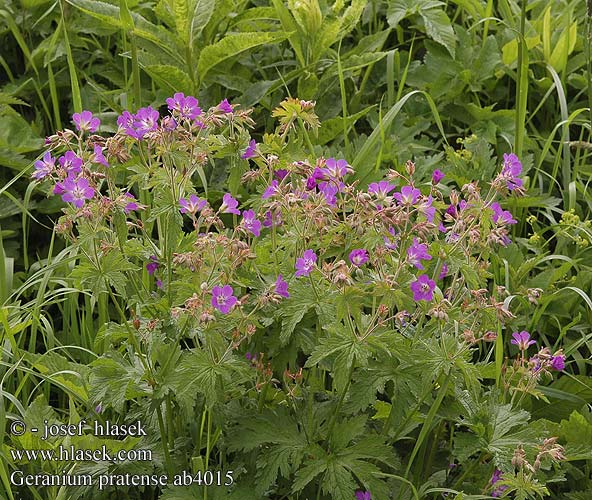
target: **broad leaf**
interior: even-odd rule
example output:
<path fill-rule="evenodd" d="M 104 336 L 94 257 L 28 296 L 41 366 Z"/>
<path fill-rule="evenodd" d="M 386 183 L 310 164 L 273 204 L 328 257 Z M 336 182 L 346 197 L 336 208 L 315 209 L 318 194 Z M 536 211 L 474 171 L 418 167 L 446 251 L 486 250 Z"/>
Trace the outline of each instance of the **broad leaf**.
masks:
<path fill-rule="evenodd" d="M 200 81 L 203 81 L 208 72 L 215 66 L 245 51 L 258 46 L 269 44 L 277 43 L 287 38 L 290 35 L 286 33 L 237 33 L 228 35 L 218 42 L 208 46 L 203 49 L 200 55 L 197 66 L 197 74 Z"/>

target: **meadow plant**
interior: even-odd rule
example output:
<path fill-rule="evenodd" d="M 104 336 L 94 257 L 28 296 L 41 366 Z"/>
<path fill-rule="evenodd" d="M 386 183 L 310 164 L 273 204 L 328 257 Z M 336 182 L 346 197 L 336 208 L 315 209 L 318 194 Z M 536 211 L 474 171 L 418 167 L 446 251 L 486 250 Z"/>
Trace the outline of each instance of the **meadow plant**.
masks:
<path fill-rule="evenodd" d="M 417 177 L 413 161 L 365 186 L 351 180 L 353 171 L 346 158 L 312 156 L 306 137 L 318 127 L 313 102 L 287 99 L 273 113 L 280 126 L 257 143 L 249 134 L 251 112 L 225 100 L 207 110 L 193 97 L 178 93 L 166 100 L 167 109 L 148 107 L 120 115 L 116 134 L 102 135 L 99 121 L 88 110 L 73 116 L 76 131 L 65 129 L 47 139 L 48 152 L 35 165 L 34 181 L 65 202 L 57 228 L 78 259 L 70 277 L 74 286 L 107 299 L 109 323 L 99 325 L 94 348 L 99 358 L 91 364 L 88 406 L 103 420 L 141 419 L 152 432 L 145 445 L 160 451 L 162 460 L 144 466 L 172 474 L 177 470 L 234 470 L 234 485 L 210 489 L 192 486 L 205 498 L 318 498 L 351 499 L 418 498 L 417 487 L 432 498 L 436 491 L 503 496 L 515 491 L 525 497 L 549 494 L 545 486 L 564 457 L 562 448 L 544 426 L 529 427 L 526 399 L 540 396 L 539 385 L 565 368 L 565 355 L 542 348 L 529 358 L 537 333 L 515 332 L 526 324 L 509 310 L 508 290 L 492 284 L 488 257 L 510 244 L 513 215 L 504 207 L 506 198 L 525 193 L 520 160 L 512 153 L 505 155 L 498 174 L 487 183 L 471 182 L 458 187 L 447 182 L 446 171 L 437 169 L 426 179 Z M 209 190 L 202 170 L 207 165 L 243 171 L 241 182 L 234 192 Z"/>

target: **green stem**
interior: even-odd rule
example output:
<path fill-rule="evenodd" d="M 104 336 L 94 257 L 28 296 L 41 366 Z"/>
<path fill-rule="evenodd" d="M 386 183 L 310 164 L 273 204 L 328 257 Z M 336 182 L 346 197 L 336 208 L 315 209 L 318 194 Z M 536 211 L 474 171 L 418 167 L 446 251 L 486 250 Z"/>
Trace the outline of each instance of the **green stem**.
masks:
<path fill-rule="evenodd" d="M 409 458 L 404 477 L 408 478 L 409 473 L 413 464 L 414 460 L 418 453 L 426 437 L 431 429 L 432 423 L 441 404 L 446 394 L 451 377 L 451 372 L 446 377 L 445 381 L 439 390 L 438 395 L 426 417 L 415 445 Z M 402 496 L 403 491 L 402 489 L 401 494 Z"/>
<path fill-rule="evenodd" d="M 585 45 L 585 49 L 587 64 L 587 75 L 588 99 L 588 103 L 590 118 L 590 123 L 592 123 L 592 0 L 587 0 L 587 29 Z M 592 137 L 592 128 L 590 131 L 590 137 Z"/>
<path fill-rule="evenodd" d="M 525 121 L 527 104 L 528 86 L 528 53 L 525 36 L 526 8 L 527 0 L 521 0 L 521 7 L 520 30 L 518 44 L 518 54 L 517 71 L 516 94 L 515 134 L 515 153 L 518 157 L 522 157 L 523 144 L 526 131 L 525 128 Z"/>
<path fill-rule="evenodd" d="M 161 405 L 159 405 L 157 409 L 157 413 L 159 429 L 162 443 L 165 461 L 166 466 L 169 477 L 173 477 L 174 473 L 173 465 L 171 460 L 166 431 L 162 414 Z"/>
<path fill-rule="evenodd" d="M 356 360 L 354 354 L 349 370 L 347 381 L 341 393 L 337 406 L 335 410 L 328 428 L 327 439 L 330 440 L 335 425 L 344 400 L 348 390 L 351 382 Z"/>

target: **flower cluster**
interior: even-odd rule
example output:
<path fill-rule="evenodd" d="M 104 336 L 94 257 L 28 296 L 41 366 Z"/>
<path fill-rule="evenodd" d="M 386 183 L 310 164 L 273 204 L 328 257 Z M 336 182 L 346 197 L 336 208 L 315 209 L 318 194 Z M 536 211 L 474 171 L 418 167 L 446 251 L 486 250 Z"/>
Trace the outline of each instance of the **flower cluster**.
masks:
<path fill-rule="evenodd" d="M 333 157 L 300 157 L 292 143 L 284 142 L 292 124 L 288 113 L 278 136 L 264 136 L 260 144 L 249 136 L 250 112 L 225 100 L 204 110 L 196 98 L 179 92 L 166 100 L 168 112 L 154 105 L 122 113 L 117 120 L 119 128 L 111 137 L 95 136 L 101 122 L 88 111 L 72 116 L 76 131 L 65 131 L 48 139 L 48 150 L 35 163 L 34 180 L 69 204 L 60 222 L 64 234 L 80 246 L 93 242 L 79 254 L 95 263 L 110 253 L 118 268 L 109 288 L 134 292 L 134 315 L 166 316 L 189 350 L 212 346 L 210 353 L 222 366 L 235 350 L 243 353 L 239 362 L 257 369 L 257 392 L 267 383 L 278 395 L 262 394 L 259 404 L 263 410 L 272 396 L 281 398 L 281 376 L 274 377 L 272 350 L 266 364 L 259 348 L 280 324 L 282 328 L 273 353 L 295 339 L 288 337 L 300 321 L 342 322 L 361 353 L 358 363 L 371 361 L 375 347 L 424 336 L 416 349 L 430 344 L 436 360 L 442 345 L 444 360 L 461 360 L 478 342 L 509 341 L 516 360 L 504 365 L 502 382 L 512 398 L 534 392 L 541 377 L 565 369 L 565 354 L 542 347 L 534 355 L 536 341 L 528 331 L 513 332 L 506 324 L 516 317 L 508 309 L 510 291 L 490 285 L 487 255 L 510 242 L 511 229 L 517 222 L 502 200 L 523 192 L 522 167 L 516 155 L 505 155 L 500 174 L 486 188 L 474 182 L 455 188 L 440 168 L 424 178 L 417 176 L 413 161 L 363 186 L 346 159 Z M 284 381 L 301 382 L 308 363 L 297 359 L 284 371 Z M 495 470 L 489 484 L 493 497 L 505 494 L 507 471 Z M 233 181 L 223 188 L 224 167 L 205 173 L 213 162 L 226 159 Z M 365 480 L 355 499 L 370 500 L 381 492 Z M 542 446 L 539 457 L 559 457 L 562 451 L 551 442 Z M 287 398 L 301 399 L 294 384 L 285 382 Z M 314 359 L 311 345 L 297 345 L 294 351 Z M 541 292 L 529 288 L 527 304 L 535 304 Z M 301 111 L 313 116 L 314 103 L 299 103 Z M 235 173 L 247 169 L 239 183 Z M 307 325 L 301 329 L 307 334 L 316 332 Z M 503 337 L 494 332 L 501 326 Z M 319 337 L 328 329 L 318 328 Z M 334 361 L 327 356 L 326 368 Z"/>

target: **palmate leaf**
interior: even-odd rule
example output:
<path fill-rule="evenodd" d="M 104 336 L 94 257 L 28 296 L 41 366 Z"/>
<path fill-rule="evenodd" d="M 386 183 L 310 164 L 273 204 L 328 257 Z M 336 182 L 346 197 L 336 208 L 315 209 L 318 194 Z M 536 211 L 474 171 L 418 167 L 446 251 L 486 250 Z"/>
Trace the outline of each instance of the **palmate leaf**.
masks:
<path fill-rule="evenodd" d="M 372 350 L 366 342 L 361 341 L 347 328 L 342 323 L 332 324 L 327 327 L 328 336 L 321 339 L 304 366 L 311 367 L 317 365 L 326 358 L 331 358 L 331 373 L 334 379 L 337 391 L 341 391 L 349 383 L 350 370 L 354 363 L 358 366 L 366 366 L 368 359 L 372 354 Z"/>
<path fill-rule="evenodd" d="M 110 355 L 99 358 L 91 364 L 92 370 L 90 376 L 90 399 L 95 403 L 100 403 L 105 407 L 111 406 L 116 412 L 122 412 L 126 400 L 133 399 L 138 396 L 144 396 L 150 392 L 149 386 L 145 382 L 141 382 L 144 372 L 144 368 L 136 357 L 133 363 L 114 350 Z"/>
<path fill-rule="evenodd" d="M 249 416 L 243 416 L 234 428 L 229 432 L 228 445 L 230 451 L 250 451 L 256 449 L 262 450 L 257 459 L 257 489 L 261 494 L 277 481 L 278 474 L 287 479 L 299 467 L 309 446 L 305 433 L 302 432 L 294 418 L 283 408 L 277 408 L 260 414 L 253 414 Z"/>
<path fill-rule="evenodd" d="M 327 324 L 332 322 L 335 317 L 335 306 L 332 302 L 328 290 L 322 289 L 318 289 L 318 300 L 313 291 L 309 281 L 305 279 L 299 279 L 293 281 L 290 285 L 290 298 L 282 302 L 278 310 L 277 317 L 281 318 L 282 324 L 282 329 L 280 335 L 280 342 L 282 346 L 288 343 L 296 327 L 310 310 L 314 309 L 322 324 Z"/>
<path fill-rule="evenodd" d="M 121 270 L 126 270 L 130 271 L 134 269 L 130 262 L 126 260 L 118 250 L 113 250 L 100 257 L 99 266 L 90 261 L 84 261 L 77 265 L 70 275 L 75 281 L 78 288 L 92 290 L 95 295 L 99 293 L 108 291 L 110 286 L 114 287 L 118 294 L 125 295 L 125 291 L 127 280 L 125 273 Z"/>
<path fill-rule="evenodd" d="M 249 377 L 249 372 L 245 363 L 237 359 L 231 354 L 224 355 L 221 359 L 214 359 L 210 353 L 195 349 L 183 353 L 176 369 L 167 380 L 167 384 L 172 390 L 179 403 L 186 408 L 191 407 L 200 392 L 205 396 L 207 404 L 211 407 L 218 401 L 224 399 L 230 387 L 238 385 Z"/>
<path fill-rule="evenodd" d="M 561 436 L 566 442 L 566 455 L 569 460 L 588 460 L 592 459 L 592 424 L 585 416 L 575 410 L 570 416 L 568 420 L 562 420 L 559 428 Z"/>
<path fill-rule="evenodd" d="M 250 33 L 234 33 L 227 35 L 219 41 L 204 48 L 200 54 L 197 66 L 197 75 L 200 81 L 204 80 L 208 72 L 215 66 L 245 51 L 258 46 L 277 43 L 286 39 L 290 35 L 287 33 Z"/>
<path fill-rule="evenodd" d="M 318 446 L 307 450 L 314 458 L 296 473 L 292 491 L 295 493 L 303 489 L 320 475 L 321 490 L 325 493 L 331 495 L 331 498 L 341 500 L 349 500 L 354 497 L 355 492 L 360 482 L 377 498 L 388 498 L 389 492 L 385 483 L 377 479 L 377 475 L 381 472 L 380 468 L 368 460 L 381 462 L 392 469 L 397 468 L 399 464 L 392 452 L 392 447 L 384 444 L 382 436 L 373 435 L 363 439 L 348 447 L 336 449 L 330 454 Z M 347 431 L 351 424 L 347 422 L 341 427 L 341 431 Z M 342 443 L 349 442 L 351 438 L 344 437 Z M 359 422 L 354 423 L 352 429 L 356 427 Z"/>

